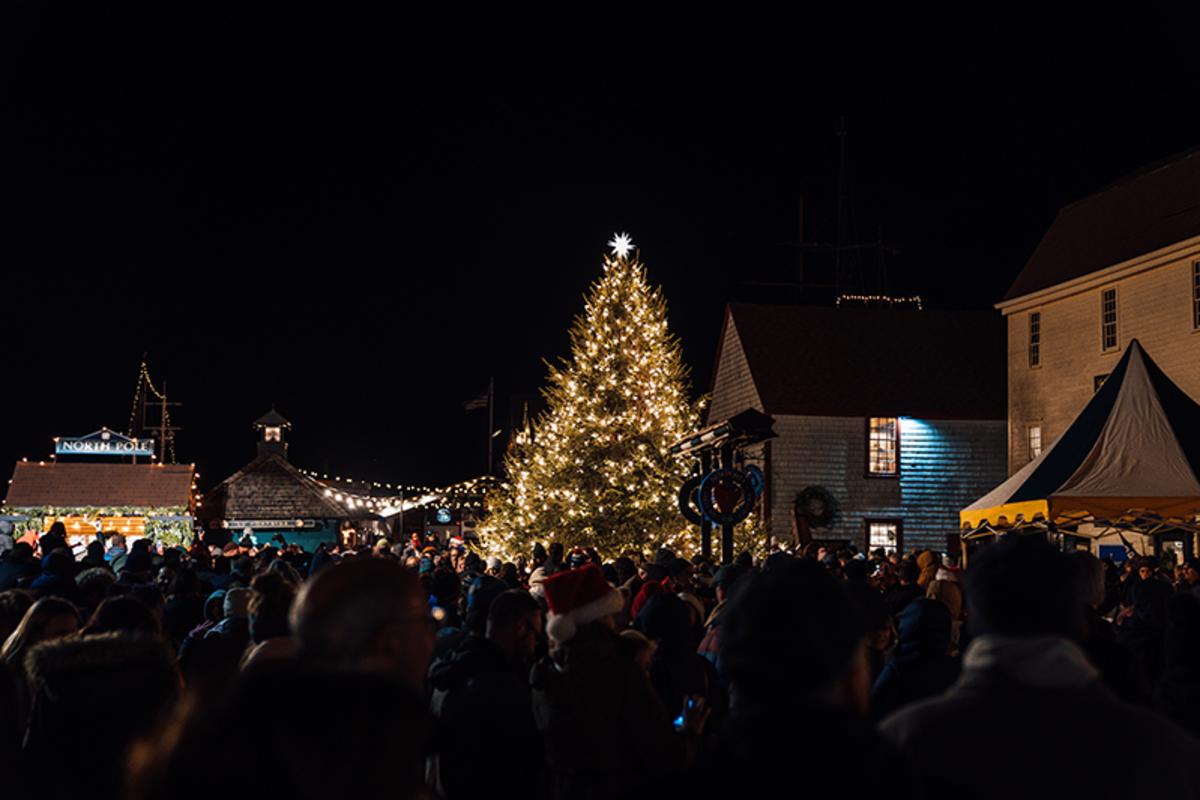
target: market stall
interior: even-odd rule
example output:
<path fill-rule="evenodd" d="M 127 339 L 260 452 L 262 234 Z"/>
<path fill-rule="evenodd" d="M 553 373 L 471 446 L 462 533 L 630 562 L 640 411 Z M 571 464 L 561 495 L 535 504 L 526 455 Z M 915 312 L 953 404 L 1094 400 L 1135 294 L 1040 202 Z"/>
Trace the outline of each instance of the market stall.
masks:
<path fill-rule="evenodd" d="M 1193 556 L 1200 527 L 1200 406 L 1162 372 L 1135 338 L 1095 395 L 1052 446 L 992 491 L 960 512 L 964 542 L 980 542 L 1014 529 L 1042 529 L 1059 538 L 1067 546 L 1110 548 L 1117 547 L 1144 554 L 1169 550 L 1184 558 Z"/>

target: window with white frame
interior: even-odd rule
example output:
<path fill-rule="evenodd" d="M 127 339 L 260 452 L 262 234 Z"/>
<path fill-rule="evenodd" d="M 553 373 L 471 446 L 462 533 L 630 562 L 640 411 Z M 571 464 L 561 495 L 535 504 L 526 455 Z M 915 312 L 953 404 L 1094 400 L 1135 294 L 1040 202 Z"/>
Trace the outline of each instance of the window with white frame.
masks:
<path fill-rule="evenodd" d="M 1040 424 L 1029 425 L 1028 432 L 1028 444 L 1029 460 L 1033 460 L 1039 457 L 1042 453 L 1042 429 Z"/>
<path fill-rule="evenodd" d="M 1040 365 L 1040 312 L 1032 312 L 1029 316 L 1029 347 L 1028 354 L 1030 367 L 1036 367 Z"/>
<path fill-rule="evenodd" d="M 1195 330 L 1200 330 L 1200 260 L 1193 263 L 1192 287 L 1193 309 L 1193 325 Z"/>
<path fill-rule="evenodd" d="M 868 423 L 868 447 L 867 462 L 869 475 L 886 476 L 897 475 L 899 471 L 899 418 L 869 418 Z"/>
<path fill-rule="evenodd" d="M 869 553 L 882 548 L 887 554 L 901 552 L 901 532 L 902 526 L 900 520 L 891 519 L 889 520 L 866 520 L 866 548 Z"/>
<path fill-rule="evenodd" d="M 1101 297 L 1101 329 L 1102 351 L 1108 351 L 1116 349 L 1118 345 L 1117 316 L 1117 292 L 1116 287 L 1102 290 Z"/>

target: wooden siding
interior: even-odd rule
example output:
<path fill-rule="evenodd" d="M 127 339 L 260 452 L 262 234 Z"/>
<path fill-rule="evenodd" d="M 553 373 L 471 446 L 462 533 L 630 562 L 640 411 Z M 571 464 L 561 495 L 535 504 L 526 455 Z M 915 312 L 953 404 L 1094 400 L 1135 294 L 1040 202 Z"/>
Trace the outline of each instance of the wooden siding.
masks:
<path fill-rule="evenodd" d="M 757 390 L 732 316 L 727 314 L 721 350 L 717 364 L 710 403 L 706 417 L 706 423 L 726 419 L 749 408 L 763 411 L 762 404 Z"/>
<path fill-rule="evenodd" d="M 1002 482 L 1006 475 L 1006 424 L 1001 421 L 932 421 L 903 418 L 901 426 L 900 478 L 866 477 L 866 420 L 858 417 L 779 416 L 775 428 L 780 437 L 772 441 L 771 474 L 771 533 L 782 540 L 790 537 L 792 505 L 798 492 L 811 485 L 825 486 L 840 503 L 839 517 L 829 529 L 813 531 L 820 538 L 846 538 L 863 547 L 865 518 L 895 518 L 903 521 L 903 546 L 906 551 L 921 547 L 945 551 L 947 535 L 958 531 L 958 511 Z"/>
<path fill-rule="evenodd" d="M 1182 254 L 1178 259 L 1137 274 L 1008 315 L 1009 473 L 1017 471 L 1029 461 L 1028 427 L 1041 424 L 1043 451 L 1051 445 L 1093 396 L 1095 376 L 1109 374 L 1132 339 L 1137 338 L 1153 360 L 1188 394 L 1200 402 L 1200 332 L 1194 326 L 1192 299 L 1192 263 L 1200 258 L 1200 248 Z M 1116 287 L 1118 348 L 1105 352 L 1101 348 L 1101 291 Z M 1041 312 L 1040 365 L 1029 367 L 1029 313 Z"/>

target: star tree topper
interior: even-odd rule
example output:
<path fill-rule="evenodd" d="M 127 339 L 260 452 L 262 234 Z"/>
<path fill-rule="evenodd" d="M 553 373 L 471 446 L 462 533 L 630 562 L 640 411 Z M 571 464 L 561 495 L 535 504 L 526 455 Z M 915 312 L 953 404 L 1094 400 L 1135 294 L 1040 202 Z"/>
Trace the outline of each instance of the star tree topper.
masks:
<path fill-rule="evenodd" d="M 633 244 L 629 234 L 623 232 L 621 233 L 615 233 L 612 239 L 607 244 L 611 249 L 613 254 L 622 259 L 626 258 L 633 248 Z"/>

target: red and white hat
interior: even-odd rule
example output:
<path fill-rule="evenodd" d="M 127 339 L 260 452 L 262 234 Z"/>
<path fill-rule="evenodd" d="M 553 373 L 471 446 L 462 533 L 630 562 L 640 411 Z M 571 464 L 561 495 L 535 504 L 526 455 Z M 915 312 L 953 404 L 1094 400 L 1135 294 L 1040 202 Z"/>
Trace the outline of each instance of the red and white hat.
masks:
<path fill-rule="evenodd" d="M 625 604 L 624 596 L 605 580 L 602 570 L 595 564 L 590 563 L 580 568 L 557 573 L 545 579 L 542 585 L 549 610 L 546 629 L 548 636 L 558 642 L 565 642 L 574 637 L 578 627 L 621 611 Z"/>

